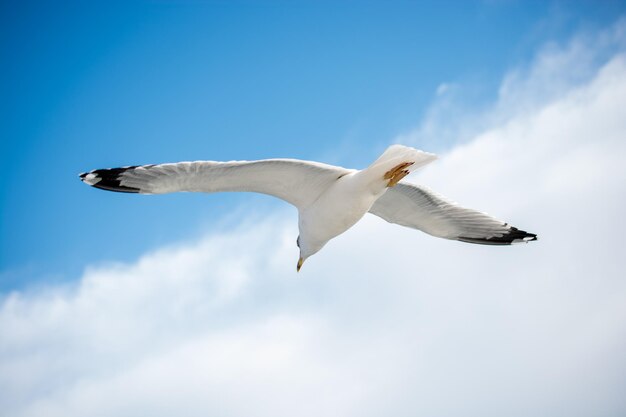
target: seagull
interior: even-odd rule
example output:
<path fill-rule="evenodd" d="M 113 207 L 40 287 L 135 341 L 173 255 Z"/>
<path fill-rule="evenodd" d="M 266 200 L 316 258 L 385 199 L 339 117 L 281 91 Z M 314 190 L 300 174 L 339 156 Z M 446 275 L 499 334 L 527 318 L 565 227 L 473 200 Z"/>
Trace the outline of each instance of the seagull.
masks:
<path fill-rule="evenodd" d="M 479 211 L 462 207 L 423 186 L 401 182 L 404 177 L 436 159 L 434 154 L 401 145 L 392 145 L 368 167 L 362 170 L 350 169 L 318 162 L 293 159 L 271 159 L 251 161 L 232 161 L 228 162 L 202 161 L 170 163 L 95 170 L 80 174 L 80 179 L 88 185 L 105 190 L 128 193 L 155 194 L 178 192 L 206 192 L 246 191 L 272 195 L 293 204 L 299 212 L 299 235 L 296 241 L 300 253 L 296 269 L 299 272 L 305 260 L 319 251 L 332 239 L 350 229 L 368 212 L 380 217 L 388 222 L 419 230 L 436 237 L 477 244 L 506 245 L 537 240 L 537 235 L 518 229 Z"/>

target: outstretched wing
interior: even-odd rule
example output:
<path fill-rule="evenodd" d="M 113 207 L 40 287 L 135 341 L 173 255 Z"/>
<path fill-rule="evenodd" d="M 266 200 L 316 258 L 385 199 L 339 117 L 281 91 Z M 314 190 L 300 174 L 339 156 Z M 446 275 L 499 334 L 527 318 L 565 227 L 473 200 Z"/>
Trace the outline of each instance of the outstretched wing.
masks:
<path fill-rule="evenodd" d="M 312 202 L 338 178 L 352 171 L 347 169 L 321 163 L 289 159 L 268 159 L 270 160 L 221 162 L 207 161 L 185 162 L 96 170 L 79 175 L 82 181 L 94 187 L 112 191 L 149 194 L 158 194 L 182 191 L 198 192 L 246 191 L 267 194 L 283 199 L 299 208 L 305 206 Z"/>
<path fill-rule="evenodd" d="M 472 243 L 500 245 L 537 240 L 537 235 L 520 230 L 479 211 L 465 208 L 438 195 L 425 187 L 403 183 L 399 183 L 394 187 L 387 190 L 373 205 L 370 212 L 389 222 L 423 231 L 434 236 Z"/>

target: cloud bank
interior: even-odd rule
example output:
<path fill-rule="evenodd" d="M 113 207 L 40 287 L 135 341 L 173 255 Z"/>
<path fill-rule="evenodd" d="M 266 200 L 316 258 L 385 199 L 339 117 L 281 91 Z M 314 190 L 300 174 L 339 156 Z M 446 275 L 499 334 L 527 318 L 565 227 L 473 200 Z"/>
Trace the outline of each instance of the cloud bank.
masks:
<path fill-rule="evenodd" d="M 295 274 L 297 222 L 293 210 L 255 218 L 232 230 L 207 236 L 199 241 L 161 249 L 130 264 L 93 266 L 76 283 L 5 294 L 0 305 L 0 410 L 10 416 L 207 416 L 380 416 L 610 416 L 626 414 L 626 281 L 623 277 L 623 214 L 626 210 L 626 80 L 623 21 L 608 31 L 544 50 L 530 66 L 512 71 L 504 78 L 498 101 L 480 117 L 480 129 L 413 178 L 468 206 L 484 210 L 539 235 L 538 243 L 504 248 L 477 246 L 442 240 L 388 224 L 372 216 L 332 242 Z M 405 140 L 418 140 L 421 135 L 445 130 L 434 116 Z"/>

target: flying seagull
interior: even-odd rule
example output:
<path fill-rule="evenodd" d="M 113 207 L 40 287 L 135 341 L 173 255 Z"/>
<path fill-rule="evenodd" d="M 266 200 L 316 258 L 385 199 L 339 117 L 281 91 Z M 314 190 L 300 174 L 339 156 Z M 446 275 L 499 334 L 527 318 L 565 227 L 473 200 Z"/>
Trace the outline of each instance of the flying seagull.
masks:
<path fill-rule="evenodd" d="M 401 145 L 392 145 L 368 167 L 362 170 L 349 169 L 317 162 L 292 159 L 272 159 L 253 161 L 232 161 L 228 162 L 202 161 L 159 164 L 95 170 L 80 174 L 81 180 L 91 186 L 110 191 L 147 194 L 159 194 L 183 191 L 190 192 L 204 192 L 247 191 L 272 195 L 293 204 L 299 210 L 299 235 L 296 241 L 300 251 L 297 267 L 298 272 L 305 260 L 322 249 L 327 242 L 350 228 L 369 212 L 389 222 L 420 230 L 433 236 L 477 244 L 502 245 L 536 240 L 537 236 L 511 226 L 484 213 L 462 207 L 422 186 L 400 182 L 407 174 L 437 159 L 434 154 Z"/>

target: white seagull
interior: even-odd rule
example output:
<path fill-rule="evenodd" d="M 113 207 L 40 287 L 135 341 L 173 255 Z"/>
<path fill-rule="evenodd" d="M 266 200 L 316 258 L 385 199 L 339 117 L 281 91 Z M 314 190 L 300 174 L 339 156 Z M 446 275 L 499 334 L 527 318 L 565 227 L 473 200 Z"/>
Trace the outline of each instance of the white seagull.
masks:
<path fill-rule="evenodd" d="M 406 175 L 436 159 L 434 154 L 401 145 L 392 145 L 368 167 L 361 170 L 349 169 L 317 162 L 292 159 L 276 159 L 222 162 L 208 161 L 182 162 L 95 170 L 79 175 L 82 181 L 94 187 L 111 191 L 147 194 L 159 194 L 183 191 L 188 192 L 203 192 L 248 191 L 272 195 L 293 204 L 299 211 L 299 235 L 296 242 L 300 250 L 297 272 L 306 259 L 321 250 L 328 241 L 349 229 L 369 211 L 389 222 L 420 230 L 437 237 L 479 244 L 501 245 L 536 240 L 538 236 L 515 228 L 484 213 L 462 207 L 422 186 L 400 182 Z"/>

